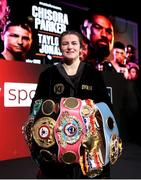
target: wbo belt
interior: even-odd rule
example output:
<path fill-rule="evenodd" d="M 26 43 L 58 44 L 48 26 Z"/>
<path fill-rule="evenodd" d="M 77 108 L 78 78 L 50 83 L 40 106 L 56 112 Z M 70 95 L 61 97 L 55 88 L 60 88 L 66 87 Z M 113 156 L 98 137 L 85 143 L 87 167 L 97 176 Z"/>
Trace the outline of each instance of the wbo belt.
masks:
<path fill-rule="evenodd" d="M 74 162 L 79 163 L 80 157 L 80 147 L 82 143 L 83 138 L 85 137 L 86 131 L 85 125 L 81 114 L 80 111 L 82 104 L 82 103 L 81 99 L 70 97 L 68 98 L 62 98 L 60 104 L 60 113 L 57 119 L 54 129 L 55 138 L 58 145 L 58 160 L 67 164 L 76 163 Z"/>

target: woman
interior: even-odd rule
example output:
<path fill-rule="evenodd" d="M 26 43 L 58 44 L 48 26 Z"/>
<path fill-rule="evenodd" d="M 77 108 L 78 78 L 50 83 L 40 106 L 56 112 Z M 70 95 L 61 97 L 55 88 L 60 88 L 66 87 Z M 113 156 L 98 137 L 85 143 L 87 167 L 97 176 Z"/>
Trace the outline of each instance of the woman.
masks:
<path fill-rule="evenodd" d="M 139 66 L 135 63 L 129 62 L 128 65 L 128 72 L 129 74 L 128 79 L 131 80 L 137 80 L 139 75 Z"/>
<path fill-rule="evenodd" d="M 83 40 L 81 36 L 78 32 L 74 31 L 67 31 L 62 33 L 60 37 L 59 42 L 60 48 L 63 56 L 63 60 L 59 64 L 48 67 L 45 71 L 41 73 L 36 91 L 35 96 L 32 103 L 31 112 L 31 116 L 34 115 L 33 108 L 37 110 L 34 106 L 36 101 L 43 99 L 50 99 L 50 101 L 45 101 L 49 104 L 50 102 L 54 107 L 54 104 L 60 103 L 62 97 L 73 97 L 83 99 L 81 100 L 88 99 L 92 99 L 96 103 L 100 102 L 104 102 L 110 106 L 110 99 L 107 93 L 107 91 L 102 78 L 99 72 L 94 71 L 89 64 L 85 63 L 80 60 L 80 57 L 82 45 L 82 40 Z M 30 145 L 32 156 L 39 165 L 40 167 L 40 173 L 38 174 L 38 178 L 88 178 L 88 176 L 83 174 L 79 163 L 67 164 L 54 161 L 46 161 L 44 157 L 48 155 L 43 154 L 48 151 L 41 151 L 40 147 L 35 144 L 37 143 L 30 143 Z M 52 158 L 55 158 L 57 151 L 58 146 L 55 144 L 47 149 L 50 151 L 48 153 L 52 155 Z M 109 177 L 109 165 L 107 165 L 99 176 L 95 176 L 98 178 Z M 58 114 L 57 108 L 53 108 L 54 114 L 52 114 L 52 119 L 57 119 Z M 46 114 L 49 113 L 50 109 Z"/>

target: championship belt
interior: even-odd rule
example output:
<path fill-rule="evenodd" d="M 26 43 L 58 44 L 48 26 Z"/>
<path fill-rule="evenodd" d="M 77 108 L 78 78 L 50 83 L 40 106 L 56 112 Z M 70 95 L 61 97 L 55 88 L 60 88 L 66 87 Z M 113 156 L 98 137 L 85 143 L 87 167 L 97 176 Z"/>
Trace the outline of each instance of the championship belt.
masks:
<path fill-rule="evenodd" d="M 83 174 L 91 178 L 98 176 L 102 171 L 104 166 L 109 163 L 114 164 L 117 160 L 121 154 L 122 150 L 122 142 L 120 138 L 116 122 L 114 117 L 110 109 L 105 103 L 101 102 L 96 104 L 90 99 L 82 100 L 78 98 L 69 97 L 67 98 L 62 98 L 59 104 L 55 104 L 55 102 L 50 99 L 44 101 L 41 99 L 37 100 L 33 105 L 33 109 L 29 119 L 25 126 L 23 130 L 26 135 L 26 140 L 30 147 L 35 143 L 40 147 L 36 150 L 40 150 L 39 152 L 41 157 L 46 161 L 56 161 L 63 162 L 66 164 L 79 163 Z M 53 118 L 59 111 L 60 109 L 60 113 L 57 118 Z M 80 147 L 83 146 L 81 149 L 81 154 L 80 151 Z M 55 147 L 58 146 L 58 148 Z"/>
<path fill-rule="evenodd" d="M 92 178 L 98 175 L 102 172 L 104 166 L 110 162 L 112 164 L 116 162 L 120 155 L 122 150 L 122 146 L 121 141 L 119 137 L 119 134 L 116 122 L 114 117 L 111 111 L 108 106 L 104 103 L 103 102 L 94 104 L 92 100 L 88 99 L 87 100 L 83 100 L 82 104 L 82 114 L 86 127 L 86 131 L 87 137 L 85 141 L 84 140 L 83 145 L 85 148 L 85 153 L 81 156 L 80 160 L 80 164 L 83 174 L 88 176 Z"/>
<path fill-rule="evenodd" d="M 54 145 L 55 143 L 54 131 L 54 127 L 56 122 L 51 116 L 52 113 L 57 113 L 59 110 L 58 104 L 55 104 L 53 100 L 49 99 L 45 100 L 41 102 L 39 100 L 34 103 L 34 112 L 38 112 L 37 111 L 37 110 L 35 111 L 35 106 L 38 110 L 40 107 L 40 114 L 44 115 L 46 116 L 36 119 L 36 122 L 35 120 L 34 125 L 31 130 L 33 138 L 37 144 L 39 146 L 43 148 L 48 148 Z"/>
<path fill-rule="evenodd" d="M 37 101 L 33 109 L 35 110 L 32 112 L 37 112 L 37 108 L 38 109 L 40 110 L 38 115 L 35 120 L 33 126 L 31 127 L 32 141 L 36 141 L 34 142 L 40 147 L 36 150 L 40 152 L 39 153 L 38 157 L 39 157 L 44 161 L 46 162 L 51 161 L 55 161 L 57 160 L 56 155 L 56 151 L 52 150 L 56 147 L 53 145 L 55 145 L 54 128 L 56 122 L 53 117 L 54 117 L 54 114 L 57 114 L 59 110 L 59 107 L 57 103 L 50 99 L 44 99 L 46 100 L 38 101 Z"/>
<path fill-rule="evenodd" d="M 31 129 L 34 124 L 35 120 L 36 117 L 40 110 L 42 103 L 42 99 L 37 99 L 39 100 L 34 101 L 31 113 L 28 118 L 28 120 L 27 120 L 22 128 L 22 132 L 24 135 L 26 143 L 28 144 L 31 149 L 32 143 L 32 134 Z"/>
<path fill-rule="evenodd" d="M 38 119 L 37 119 L 34 125 L 31 130 L 32 132 L 33 138 L 37 144 L 41 147 L 46 148 L 48 148 L 54 145 L 55 144 L 54 131 L 53 131 L 56 121 L 53 119 L 49 117 L 43 117 Z"/>
<path fill-rule="evenodd" d="M 122 142 L 119 136 L 119 133 L 115 118 L 114 118 L 113 114 L 109 108 L 105 103 L 101 102 L 96 104 L 96 108 L 97 108 L 101 116 L 103 123 L 103 127 L 105 142 L 105 154 L 104 165 L 108 164 L 110 162 L 112 164 L 114 164 L 117 160 L 121 154 L 122 152 Z"/>
<path fill-rule="evenodd" d="M 85 123 L 84 125 L 83 119 L 80 112 L 82 102 L 81 99 L 73 98 L 74 97 L 71 97 L 67 98 L 62 98 L 60 104 L 60 113 L 57 120 L 56 124 L 54 128 L 54 132 L 55 136 L 58 146 L 58 159 L 61 163 L 63 161 L 64 163 L 69 164 L 75 163 L 79 163 L 80 155 L 80 148 L 81 144 L 86 132 L 85 127 Z"/>
<path fill-rule="evenodd" d="M 101 149 L 100 145 L 102 140 L 101 139 L 100 133 L 99 130 L 99 125 L 96 118 L 96 113 L 97 109 L 95 107 L 93 100 L 89 99 L 82 101 L 82 107 L 81 111 L 86 127 L 86 139 L 84 139 L 83 144 L 84 148 L 85 146 L 85 151 L 83 155 L 81 156 L 80 160 L 80 164 L 83 174 L 88 176 L 92 178 L 100 174 L 103 169 L 103 161 L 101 155 Z"/>

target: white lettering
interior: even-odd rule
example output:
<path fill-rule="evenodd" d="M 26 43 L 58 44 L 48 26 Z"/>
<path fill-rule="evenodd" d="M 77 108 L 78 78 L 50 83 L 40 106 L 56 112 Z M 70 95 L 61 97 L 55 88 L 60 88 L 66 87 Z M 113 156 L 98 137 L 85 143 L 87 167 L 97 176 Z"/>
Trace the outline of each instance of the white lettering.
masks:
<path fill-rule="evenodd" d="M 68 25 L 69 24 L 68 20 L 68 16 L 67 14 L 63 14 L 62 12 L 53 11 L 50 9 L 39 7 L 38 7 L 35 5 L 33 5 L 32 8 L 32 16 L 36 18 L 48 20 L 48 21 L 52 21 L 56 23 L 64 24 Z"/>

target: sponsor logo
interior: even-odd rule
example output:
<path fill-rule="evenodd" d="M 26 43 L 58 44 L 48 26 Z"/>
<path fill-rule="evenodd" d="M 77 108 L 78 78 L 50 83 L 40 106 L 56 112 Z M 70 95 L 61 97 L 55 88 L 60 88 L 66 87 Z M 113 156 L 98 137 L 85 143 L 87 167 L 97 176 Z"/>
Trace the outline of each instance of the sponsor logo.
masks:
<path fill-rule="evenodd" d="M 21 83 L 9 82 L 5 82 L 4 85 L 4 107 L 30 107 L 32 99 L 34 96 L 37 85 L 38 84 L 28 83 Z"/>
<path fill-rule="evenodd" d="M 59 84 L 55 84 L 54 87 L 54 93 L 60 95 L 58 94 L 62 94 L 64 91 L 64 85 L 61 83 L 57 83 Z"/>

